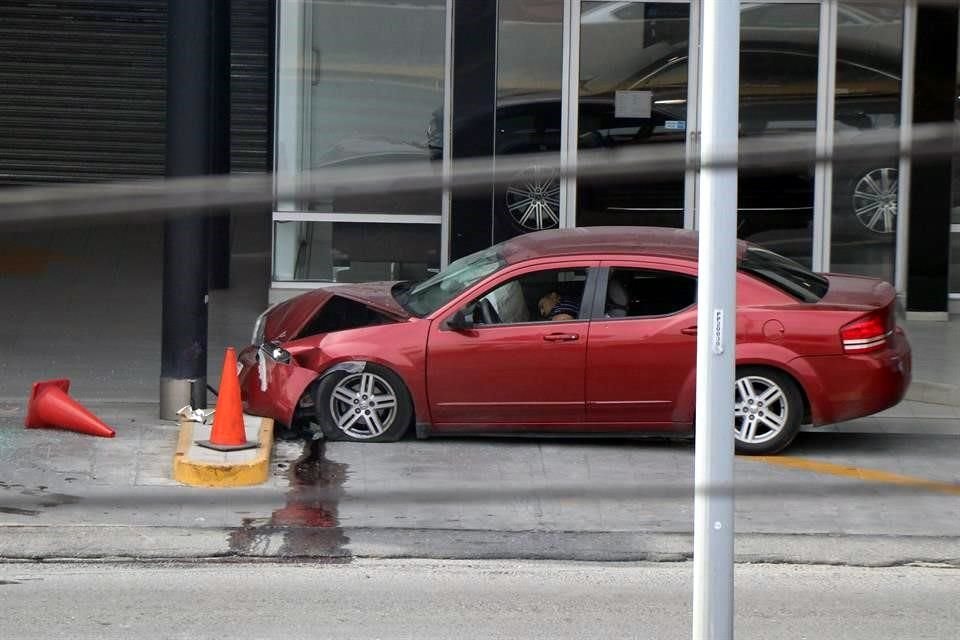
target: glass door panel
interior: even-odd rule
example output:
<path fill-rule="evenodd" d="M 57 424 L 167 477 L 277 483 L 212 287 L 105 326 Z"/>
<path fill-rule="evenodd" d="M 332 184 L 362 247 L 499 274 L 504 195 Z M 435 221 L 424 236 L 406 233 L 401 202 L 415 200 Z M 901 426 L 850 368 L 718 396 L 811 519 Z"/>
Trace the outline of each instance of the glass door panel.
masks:
<path fill-rule="evenodd" d="M 950 300 L 950 312 L 956 312 L 955 306 L 960 304 L 960 266 L 960 159 L 954 156 L 952 164 L 951 197 L 951 223 L 949 263 L 949 275 L 948 288 Z M 960 126 L 960 47 L 958 47 L 956 88 L 958 99 L 954 104 L 954 126 Z"/>
<path fill-rule="evenodd" d="M 820 6 L 816 3 L 771 3 L 741 3 L 740 100 L 740 137 L 745 140 L 779 135 L 808 136 L 813 146 L 817 129 L 817 114 Z M 812 163 L 808 166 L 767 169 L 740 170 L 738 186 L 738 237 L 766 246 L 809 267 L 812 263 L 815 167 Z"/>
<path fill-rule="evenodd" d="M 854 152 L 844 151 L 841 146 L 871 132 L 897 129 L 900 121 L 900 90 L 903 2 L 864 3 L 840 2 L 838 8 L 835 117 L 834 122 L 836 153 L 834 167 L 831 230 L 831 270 L 877 277 L 894 282 L 899 176 L 899 144 L 890 144 L 887 159 L 860 160 Z"/>
<path fill-rule="evenodd" d="M 577 149 L 583 151 L 614 151 L 625 147 L 685 142 L 688 110 L 687 100 L 690 27 L 690 5 L 685 3 L 605 1 L 585 0 L 581 2 Z M 576 224 L 580 226 L 611 225 L 637 225 L 682 227 L 684 215 L 684 173 L 681 169 L 673 176 L 645 177 L 641 175 L 627 179 L 580 178 L 577 185 Z"/>
<path fill-rule="evenodd" d="M 497 80 L 495 122 L 495 159 L 523 154 L 556 154 L 556 165 L 560 159 L 562 121 L 563 33 L 563 3 L 559 0 L 499 0 L 497 42 Z M 559 227 L 560 221 L 560 172 L 532 164 L 516 172 L 513 178 L 495 188 L 493 208 L 493 238 L 498 242 L 523 233 Z"/>

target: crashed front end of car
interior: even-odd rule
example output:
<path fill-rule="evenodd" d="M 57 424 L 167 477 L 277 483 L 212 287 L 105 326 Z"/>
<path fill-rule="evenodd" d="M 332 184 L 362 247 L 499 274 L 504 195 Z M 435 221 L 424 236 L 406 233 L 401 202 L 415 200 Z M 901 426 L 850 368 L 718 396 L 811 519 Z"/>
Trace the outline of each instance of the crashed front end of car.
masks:
<path fill-rule="evenodd" d="M 361 285 L 346 285 L 311 291 L 271 307 L 258 317 L 254 327 L 251 345 L 242 350 L 238 359 L 238 372 L 244 409 L 249 414 L 268 417 L 287 426 L 312 417 L 314 410 L 311 388 L 318 379 L 333 371 L 358 369 L 363 363 L 333 359 L 324 351 L 324 340 L 331 334 L 373 326 L 405 321 L 408 316 L 389 294 L 392 283 L 372 283 Z"/>

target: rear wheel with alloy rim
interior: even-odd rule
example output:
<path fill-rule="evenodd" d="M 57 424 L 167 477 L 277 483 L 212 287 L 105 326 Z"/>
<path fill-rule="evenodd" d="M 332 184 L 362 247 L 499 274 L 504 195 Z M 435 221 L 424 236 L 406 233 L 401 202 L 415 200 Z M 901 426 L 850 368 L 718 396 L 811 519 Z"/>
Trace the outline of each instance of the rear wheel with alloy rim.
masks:
<path fill-rule="evenodd" d="M 787 375 L 772 369 L 746 367 L 737 370 L 735 390 L 734 430 L 736 449 L 738 453 L 761 455 L 777 453 L 790 444 L 798 432 L 803 412 L 803 405 L 800 393 L 795 382 Z"/>
<path fill-rule="evenodd" d="M 322 378 L 315 390 L 315 403 L 318 421 L 326 439 L 374 442 L 395 441 L 402 436 L 410 424 L 413 408 L 406 388 L 399 376 L 384 367 L 367 363 L 362 371 L 353 373 L 337 371 Z"/>

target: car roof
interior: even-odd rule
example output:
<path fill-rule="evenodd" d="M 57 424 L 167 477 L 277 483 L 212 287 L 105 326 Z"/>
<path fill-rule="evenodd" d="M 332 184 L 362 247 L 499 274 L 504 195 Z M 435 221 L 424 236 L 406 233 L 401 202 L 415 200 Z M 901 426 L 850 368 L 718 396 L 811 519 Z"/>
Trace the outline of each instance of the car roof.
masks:
<path fill-rule="evenodd" d="M 528 233 L 506 241 L 501 246 L 501 254 L 507 262 L 513 264 L 536 258 L 581 255 L 606 255 L 615 254 L 672 258 L 696 261 L 698 254 L 698 233 L 692 230 L 652 227 L 617 227 L 583 227 Z M 737 240 L 737 255 L 739 260 L 746 248 L 746 242 Z"/>

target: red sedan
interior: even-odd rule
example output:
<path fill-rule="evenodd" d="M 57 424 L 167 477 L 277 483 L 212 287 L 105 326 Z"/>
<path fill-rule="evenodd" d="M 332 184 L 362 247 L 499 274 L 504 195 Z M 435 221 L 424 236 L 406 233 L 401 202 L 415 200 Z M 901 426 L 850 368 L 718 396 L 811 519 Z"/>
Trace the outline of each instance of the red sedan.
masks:
<path fill-rule="evenodd" d="M 589 434 L 690 433 L 694 422 L 697 265 L 697 234 L 683 230 L 619 227 L 574 229 L 527 234 L 453 262 L 445 271 L 425 281 L 331 286 L 309 292 L 270 308 L 258 319 L 252 345 L 241 353 L 241 384 L 246 411 L 289 425 L 307 419 L 318 423 L 326 438 L 359 441 L 394 441 L 414 426 L 418 438 L 436 434 Z M 787 447 L 803 424 L 823 425 L 865 416 L 895 405 L 904 395 L 911 378 L 911 351 L 904 332 L 895 324 L 895 289 L 879 279 L 833 274 L 816 274 L 772 252 L 741 242 L 738 246 L 736 375 L 734 429 L 738 452 L 767 455 Z"/>

